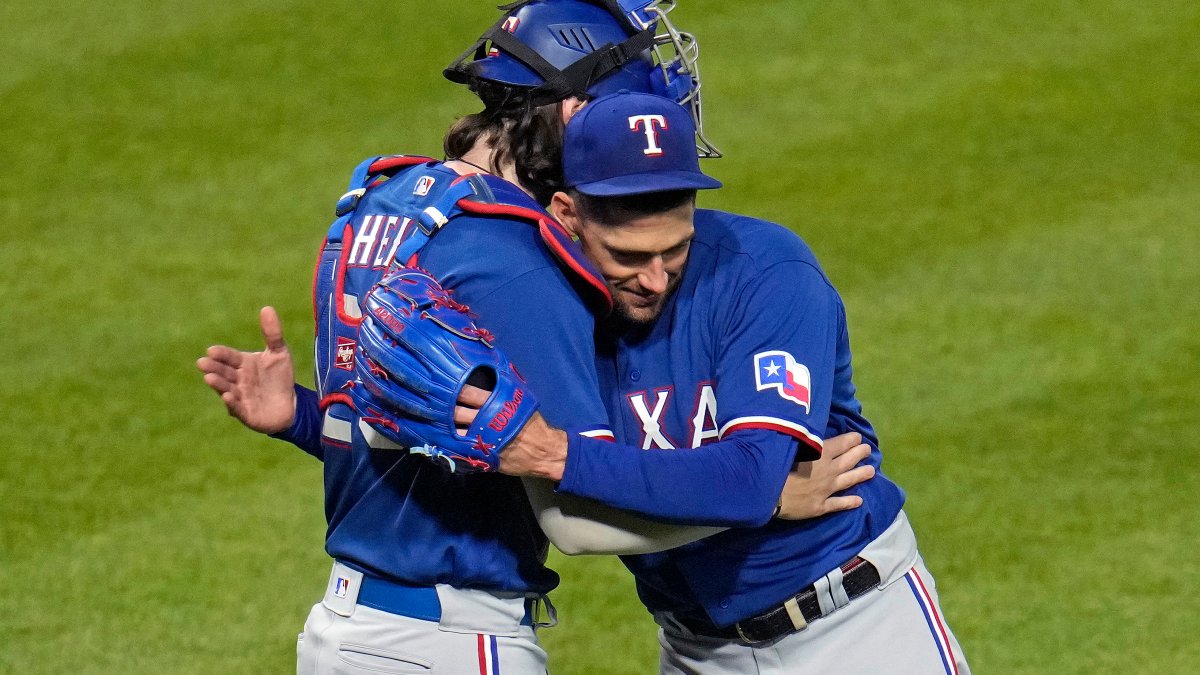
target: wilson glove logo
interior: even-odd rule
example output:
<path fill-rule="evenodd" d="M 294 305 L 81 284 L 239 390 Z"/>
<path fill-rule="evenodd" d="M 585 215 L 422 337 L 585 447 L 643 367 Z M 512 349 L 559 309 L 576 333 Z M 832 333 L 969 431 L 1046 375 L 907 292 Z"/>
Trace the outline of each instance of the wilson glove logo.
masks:
<path fill-rule="evenodd" d="M 782 351 L 770 351 L 756 354 L 754 360 L 757 391 L 775 388 L 781 397 L 802 406 L 806 413 L 810 413 L 810 372 L 806 366 L 797 362 L 789 353 Z"/>
<path fill-rule="evenodd" d="M 488 427 L 497 432 L 503 431 L 511 420 L 518 409 L 520 404 L 524 397 L 524 389 L 517 389 L 514 393 L 513 398 L 505 403 L 500 411 L 493 418 L 489 424 Z"/>

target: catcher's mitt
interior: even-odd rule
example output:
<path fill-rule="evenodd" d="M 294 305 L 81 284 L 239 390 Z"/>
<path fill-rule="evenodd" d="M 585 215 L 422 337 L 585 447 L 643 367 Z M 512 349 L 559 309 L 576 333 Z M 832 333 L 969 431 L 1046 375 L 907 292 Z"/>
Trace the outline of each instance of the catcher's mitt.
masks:
<path fill-rule="evenodd" d="M 358 330 L 360 352 L 355 361 L 357 380 L 349 392 L 361 417 L 379 433 L 413 452 L 445 461 L 451 471 L 466 473 L 496 471 L 501 449 L 517 434 L 539 405 L 520 375 L 494 344 L 494 336 L 474 323 L 467 307 L 455 301 L 429 273 L 409 267 L 388 272 L 365 296 L 363 318 Z M 455 403 L 462 388 L 467 383 L 493 391 L 464 436 L 457 432 L 454 420 Z"/>

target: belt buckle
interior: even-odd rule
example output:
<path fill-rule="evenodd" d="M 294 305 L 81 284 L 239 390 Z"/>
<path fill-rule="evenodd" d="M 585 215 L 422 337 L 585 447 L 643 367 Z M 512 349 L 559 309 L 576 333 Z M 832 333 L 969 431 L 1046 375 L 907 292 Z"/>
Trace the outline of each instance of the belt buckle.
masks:
<path fill-rule="evenodd" d="M 740 640 L 747 644 L 752 645 L 763 641 L 753 639 L 746 635 L 742 628 L 741 622 L 734 623 L 734 628 Z"/>

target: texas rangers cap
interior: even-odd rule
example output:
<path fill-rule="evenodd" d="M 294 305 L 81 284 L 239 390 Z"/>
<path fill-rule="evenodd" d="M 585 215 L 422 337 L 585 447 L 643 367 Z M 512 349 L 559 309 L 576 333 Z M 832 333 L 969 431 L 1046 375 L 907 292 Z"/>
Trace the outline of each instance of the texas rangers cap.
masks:
<path fill-rule="evenodd" d="M 591 196 L 619 196 L 684 189 L 709 189 L 721 187 L 722 183 L 701 172 L 697 155 L 694 124 L 689 111 L 673 100 L 650 94 L 622 91 L 592 100 L 568 122 L 564 133 L 563 162 L 565 184 Z"/>

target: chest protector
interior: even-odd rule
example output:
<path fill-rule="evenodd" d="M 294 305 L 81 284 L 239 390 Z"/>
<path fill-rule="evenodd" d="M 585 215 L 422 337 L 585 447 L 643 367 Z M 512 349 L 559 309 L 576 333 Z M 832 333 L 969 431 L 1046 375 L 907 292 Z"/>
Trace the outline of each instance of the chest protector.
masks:
<path fill-rule="evenodd" d="M 352 174 L 348 192 L 337 202 L 336 217 L 323 244 L 314 274 L 315 359 L 316 379 L 322 410 L 335 403 L 351 404 L 343 390 L 352 379 L 357 348 L 357 329 L 362 320 L 360 300 L 391 266 L 417 265 L 422 247 L 442 228 L 464 214 L 527 222 L 538 230 L 542 241 L 567 274 L 576 277 L 602 312 L 611 311 L 612 299 L 600 274 L 583 255 L 579 246 L 553 217 L 524 192 L 508 182 L 488 174 L 459 175 L 430 157 L 397 155 L 370 158 L 359 164 Z M 350 434 L 325 429 L 323 442 L 349 446 Z"/>

